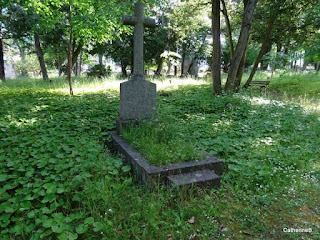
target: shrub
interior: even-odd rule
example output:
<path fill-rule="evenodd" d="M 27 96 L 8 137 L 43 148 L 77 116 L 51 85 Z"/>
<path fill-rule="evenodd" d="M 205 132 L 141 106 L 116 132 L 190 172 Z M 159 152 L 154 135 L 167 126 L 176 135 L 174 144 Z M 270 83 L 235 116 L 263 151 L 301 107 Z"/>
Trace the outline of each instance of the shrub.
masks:
<path fill-rule="evenodd" d="M 107 68 L 103 65 L 98 64 L 89 69 L 89 72 L 86 74 L 90 77 L 95 77 L 100 78 L 105 77 L 111 74 L 111 68 L 109 65 Z"/>
<path fill-rule="evenodd" d="M 30 74 L 34 75 L 40 72 L 40 68 L 39 63 L 36 56 L 34 55 L 29 55 L 28 57 L 27 55 L 25 62 L 21 61 L 23 60 L 16 61 L 14 67 L 15 73 L 19 76 L 27 76 Z"/>

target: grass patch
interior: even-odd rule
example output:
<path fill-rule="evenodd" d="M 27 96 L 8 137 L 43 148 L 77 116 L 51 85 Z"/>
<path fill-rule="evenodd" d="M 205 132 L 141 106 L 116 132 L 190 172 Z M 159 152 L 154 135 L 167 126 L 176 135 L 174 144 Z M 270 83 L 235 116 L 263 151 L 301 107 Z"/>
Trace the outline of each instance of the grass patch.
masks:
<path fill-rule="evenodd" d="M 320 98 L 320 75 L 315 73 L 307 73 L 309 74 L 304 74 L 280 75 L 275 77 L 271 79 L 270 85 L 269 87 L 270 91 L 274 91 L 280 93 L 289 95 L 297 97 Z"/>
<path fill-rule="evenodd" d="M 150 163 L 154 165 L 159 166 L 175 163 L 201 159 L 205 156 L 196 150 L 194 145 L 186 140 L 184 134 L 178 132 L 174 124 L 166 123 L 143 123 L 138 126 L 126 128 L 123 129 L 121 133 L 125 140 L 129 142 L 140 152 L 147 158 Z"/>

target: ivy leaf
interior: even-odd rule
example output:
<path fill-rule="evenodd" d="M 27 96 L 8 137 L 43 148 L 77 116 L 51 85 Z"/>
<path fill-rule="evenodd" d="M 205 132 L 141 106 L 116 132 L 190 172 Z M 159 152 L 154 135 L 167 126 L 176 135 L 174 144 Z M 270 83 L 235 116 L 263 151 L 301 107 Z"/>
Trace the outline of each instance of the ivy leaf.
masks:
<path fill-rule="evenodd" d="M 93 217 L 89 217 L 85 219 L 84 223 L 87 224 L 93 224 L 94 222 L 94 218 Z"/>
<path fill-rule="evenodd" d="M 42 225 L 43 227 L 47 228 L 51 228 L 54 224 L 54 222 L 55 224 L 54 219 L 48 219 L 44 221 Z"/>
<path fill-rule="evenodd" d="M 80 224 L 80 225 L 76 227 L 76 232 L 79 234 L 83 234 L 83 233 L 87 232 L 88 228 L 86 225 L 82 224 Z"/>
<path fill-rule="evenodd" d="M 129 172 L 131 170 L 131 166 L 129 165 L 125 165 L 127 166 L 124 166 L 120 169 L 124 172 Z"/>
<path fill-rule="evenodd" d="M 10 178 L 10 176 L 8 175 L 0 174 L 0 182 L 3 182 Z"/>
<path fill-rule="evenodd" d="M 42 201 L 42 203 L 52 202 L 52 201 L 56 200 L 56 195 L 52 193 L 48 193 L 48 195 L 47 193 Z"/>
<path fill-rule="evenodd" d="M 42 186 L 46 189 L 48 190 L 45 192 L 50 193 L 54 193 L 56 190 L 56 184 L 54 183 L 47 183 Z"/>

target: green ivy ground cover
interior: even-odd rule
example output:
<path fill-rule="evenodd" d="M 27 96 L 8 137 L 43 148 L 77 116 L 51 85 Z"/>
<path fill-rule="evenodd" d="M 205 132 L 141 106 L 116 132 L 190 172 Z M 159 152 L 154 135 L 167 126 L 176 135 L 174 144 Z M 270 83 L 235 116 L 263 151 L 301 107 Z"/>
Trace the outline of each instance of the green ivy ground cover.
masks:
<path fill-rule="evenodd" d="M 0 239 L 169 239 L 216 239 L 295 239 L 299 238 L 314 239 L 319 235 L 320 198 L 319 194 L 320 116 L 295 105 L 290 105 L 275 101 L 255 100 L 247 94 L 215 97 L 211 95 L 211 86 L 182 87 L 168 96 L 159 98 L 159 120 L 163 122 L 174 122 L 176 128 L 183 138 L 189 139 L 199 149 L 207 151 L 224 160 L 226 164 L 222 187 L 218 190 L 200 191 L 195 195 L 161 188 L 149 191 L 135 183 L 128 171 L 129 167 L 123 166 L 120 159 L 111 155 L 104 147 L 109 140 L 108 131 L 114 128 L 118 112 L 118 92 L 107 91 L 80 95 L 72 97 L 58 93 L 50 93 L 48 89 L 18 90 L 1 88 L 0 100 Z M 312 228 L 313 233 L 283 233 L 283 227 Z M 194 216 L 194 223 L 187 222 Z"/>

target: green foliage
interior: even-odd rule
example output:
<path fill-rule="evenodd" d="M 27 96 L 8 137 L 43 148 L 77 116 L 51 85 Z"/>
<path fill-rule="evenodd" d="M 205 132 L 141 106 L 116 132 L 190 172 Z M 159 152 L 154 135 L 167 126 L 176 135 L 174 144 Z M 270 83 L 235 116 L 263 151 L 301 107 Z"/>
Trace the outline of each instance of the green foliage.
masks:
<path fill-rule="evenodd" d="M 209 6 L 206 1 L 202 0 L 195 1 L 186 1 L 178 5 L 167 15 L 170 20 L 167 28 L 170 34 L 175 37 L 168 43 L 170 44 L 175 43 L 174 47 L 181 46 L 180 55 L 188 55 L 194 53 L 197 59 L 205 59 L 209 57 L 206 55 L 209 45 L 206 39 L 210 32 L 210 19 L 205 17 L 209 15 L 205 6 Z M 175 48 L 171 48 L 171 50 L 175 50 Z"/>
<path fill-rule="evenodd" d="M 34 55 L 27 55 L 26 60 L 24 61 L 20 60 L 15 63 L 14 67 L 15 73 L 19 76 L 27 76 L 30 74 L 34 75 L 40 72 L 40 67 L 36 56 Z"/>
<path fill-rule="evenodd" d="M 255 97 L 247 93 L 218 96 L 213 96 L 209 85 L 180 87 L 166 96 L 159 97 L 158 117 L 160 122 L 174 123 L 173 127 L 182 139 L 187 139 L 199 149 L 208 151 L 224 160 L 226 171 L 223 177 L 223 185 L 219 190 L 197 191 L 197 195 L 157 188 L 149 191 L 133 182 L 128 172 L 131 168 L 122 165 L 120 158 L 111 156 L 105 149 L 105 141 L 109 142 L 108 132 L 114 128 L 119 106 L 118 92 L 100 90 L 111 80 L 99 81 L 98 92 L 70 97 L 62 92 L 68 92 L 67 84 L 64 79 L 53 79 L 52 84 L 37 80 L 10 80 L 0 84 L 0 184 L 0 239 L 7 239 L 157 239 L 168 239 L 169 234 L 175 239 L 187 239 L 195 235 L 200 239 L 216 239 L 220 233 L 222 239 L 238 239 L 250 237 L 254 239 L 297 239 L 302 237 L 301 233 L 287 234 L 282 231 L 282 227 L 292 227 L 292 221 L 300 228 L 313 228 L 313 232 L 304 237 L 316 240 L 320 230 L 311 225 L 318 222 L 319 210 L 319 161 L 320 130 L 319 113 L 312 113 L 297 105 Z M 76 79 L 76 87 L 88 89 L 89 83 L 82 79 Z M 305 84 L 317 81 L 301 74 L 300 78 Z M 194 216 L 194 224 L 187 223 Z M 288 87 L 278 88 L 279 93 Z"/>
<path fill-rule="evenodd" d="M 94 231 L 100 223 L 82 208 L 82 202 L 85 197 L 83 184 L 94 182 L 101 178 L 107 180 L 116 173 L 121 173 L 122 162 L 120 159 L 110 157 L 105 153 L 103 141 L 112 125 L 108 123 L 102 124 L 100 117 L 103 112 L 110 112 L 110 120 L 116 118 L 116 110 L 115 105 L 97 105 L 92 109 L 92 104 L 102 101 L 104 95 L 91 95 L 72 98 L 65 95 L 53 94 L 42 92 L 35 93 L 23 91 L 1 91 L 0 101 L 4 103 L 0 113 L 1 117 L 0 169 L 0 187 L 1 191 L 0 204 L 0 213 L 1 239 L 7 239 L 12 236 L 16 239 L 34 237 L 31 239 L 76 239 L 81 235 L 89 231 Z"/>
<path fill-rule="evenodd" d="M 165 122 L 162 123 L 156 123 L 152 124 L 148 123 L 144 123 L 138 126 L 123 129 L 122 136 L 136 148 L 140 152 L 154 165 L 160 166 L 169 164 L 173 163 L 189 161 L 194 160 L 201 160 L 204 156 L 197 151 L 194 146 L 184 133 L 179 133 L 179 129 L 175 125 L 175 123 Z"/>
<path fill-rule="evenodd" d="M 319 75 L 315 74 L 294 74 L 290 76 L 281 74 L 280 76 L 271 79 L 270 89 L 271 91 L 280 92 L 296 97 L 303 97 L 314 98 L 318 99 L 320 96 L 320 79 Z"/>
<path fill-rule="evenodd" d="M 100 78 L 105 77 L 111 74 L 111 68 L 109 65 L 107 68 L 103 65 L 97 64 L 96 65 L 89 69 L 88 73 L 86 74 L 90 77 Z"/>

